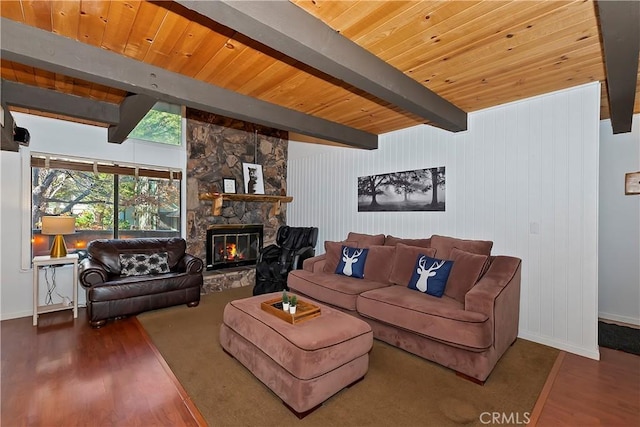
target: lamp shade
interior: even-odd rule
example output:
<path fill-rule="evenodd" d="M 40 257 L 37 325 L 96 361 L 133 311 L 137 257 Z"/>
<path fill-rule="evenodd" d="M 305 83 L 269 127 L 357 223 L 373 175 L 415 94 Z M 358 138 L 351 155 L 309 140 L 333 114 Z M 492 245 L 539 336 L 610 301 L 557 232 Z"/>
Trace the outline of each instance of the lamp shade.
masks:
<path fill-rule="evenodd" d="M 41 234 L 46 235 L 64 235 L 71 234 L 75 233 L 75 217 L 69 216 L 42 216 L 42 223 Z"/>
<path fill-rule="evenodd" d="M 63 235 L 71 234 L 75 233 L 75 218 L 70 216 L 42 216 L 42 223 L 41 234 L 46 235 L 55 235 L 54 241 L 51 248 L 50 255 L 52 258 L 57 257 L 65 257 L 67 254 L 67 250 Z"/>

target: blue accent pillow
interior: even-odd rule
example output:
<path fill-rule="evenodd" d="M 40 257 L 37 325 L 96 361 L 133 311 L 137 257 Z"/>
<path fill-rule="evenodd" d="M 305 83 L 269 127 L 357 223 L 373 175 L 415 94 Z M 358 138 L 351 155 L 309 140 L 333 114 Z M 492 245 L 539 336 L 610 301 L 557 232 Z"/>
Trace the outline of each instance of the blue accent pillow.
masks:
<path fill-rule="evenodd" d="M 419 253 L 415 264 L 413 274 L 408 285 L 409 288 L 415 290 L 437 297 L 441 297 L 444 293 L 447 281 L 453 265 L 453 261 L 443 260 L 433 258 Z"/>
<path fill-rule="evenodd" d="M 364 268 L 369 249 L 348 247 L 343 245 L 342 248 L 340 260 L 334 273 L 361 279 L 364 278 Z"/>

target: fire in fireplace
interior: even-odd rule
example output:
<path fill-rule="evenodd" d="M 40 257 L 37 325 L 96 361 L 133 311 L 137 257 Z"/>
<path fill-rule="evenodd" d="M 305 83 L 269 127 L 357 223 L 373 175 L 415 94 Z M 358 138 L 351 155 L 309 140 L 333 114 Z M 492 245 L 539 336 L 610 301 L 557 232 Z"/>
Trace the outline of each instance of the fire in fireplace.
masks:
<path fill-rule="evenodd" d="M 263 224 L 230 224 L 228 225 L 213 225 L 208 228 L 207 233 L 206 254 L 207 270 L 214 270 L 242 266 L 255 265 L 262 247 L 263 237 Z"/>

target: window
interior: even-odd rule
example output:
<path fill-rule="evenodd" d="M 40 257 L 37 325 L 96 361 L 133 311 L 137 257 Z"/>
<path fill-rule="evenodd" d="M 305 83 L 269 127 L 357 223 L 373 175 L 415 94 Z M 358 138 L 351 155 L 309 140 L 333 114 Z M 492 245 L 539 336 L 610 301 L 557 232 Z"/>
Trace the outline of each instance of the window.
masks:
<path fill-rule="evenodd" d="M 76 217 L 76 234 L 64 237 L 69 250 L 85 248 L 89 241 L 101 238 L 172 237 L 180 235 L 180 186 L 181 172 L 138 168 L 68 159 L 47 159 L 42 156 L 32 156 L 32 255 L 48 255 L 51 236 L 40 235 L 42 215 L 70 214 Z"/>
<path fill-rule="evenodd" d="M 157 102 L 154 106 L 137 125 L 129 135 L 128 137 L 137 139 L 174 145 L 181 145 L 181 130 L 182 122 L 181 107 L 177 105 L 169 104 L 162 102 Z"/>

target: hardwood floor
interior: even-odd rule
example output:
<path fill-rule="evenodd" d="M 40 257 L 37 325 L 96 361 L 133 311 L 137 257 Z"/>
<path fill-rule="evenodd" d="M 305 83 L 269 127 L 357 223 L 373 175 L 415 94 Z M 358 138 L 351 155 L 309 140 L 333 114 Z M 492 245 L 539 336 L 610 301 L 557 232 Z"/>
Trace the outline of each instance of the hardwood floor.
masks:
<path fill-rule="evenodd" d="M 597 361 L 568 353 L 563 353 L 559 361 L 556 375 L 552 372 L 548 381 L 551 385 L 547 396 L 542 395 L 537 404 L 541 409 L 535 425 L 542 427 L 565 426 L 589 426 L 593 425 L 614 426 L 640 426 L 640 356 L 600 347 L 601 360 Z M 532 419 L 536 416 L 535 410 Z"/>
<path fill-rule="evenodd" d="M 9 427 L 26 425 L 38 426 L 198 426 L 206 423 L 153 345 L 149 341 L 145 332 L 134 317 L 110 323 L 107 327 L 95 330 L 88 325 L 84 309 L 80 309 L 78 318 L 74 320 L 70 311 L 41 315 L 38 327 L 31 326 L 31 317 L 1 321 L 1 425 Z"/>
<path fill-rule="evenodd" d="M 85 315 L 85 309 L 81 309 L 78 319 L 73 319 L 70 311 L 41 315 L 38 327 L 31 326 L 31 317 L 1 321 L 1 425 L 9 427 L 26 425 L 35 426 L 101 425 L 124 426 L 203 426 L 207 424 L 134 317 L 109 323 L 106 327 L 96 330 L 90 328 Z M 531 416 L 531 425 L 545 426 L 581 426 L 592 425 L 625 426 L 640 425 L 640 357 L 601 347 L 601 362 L 562 352 Z"/>

